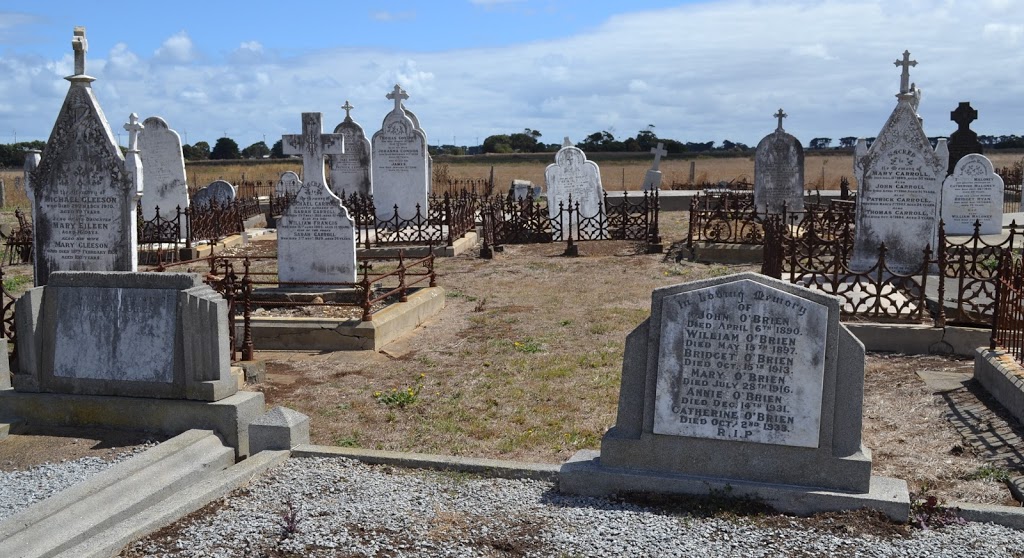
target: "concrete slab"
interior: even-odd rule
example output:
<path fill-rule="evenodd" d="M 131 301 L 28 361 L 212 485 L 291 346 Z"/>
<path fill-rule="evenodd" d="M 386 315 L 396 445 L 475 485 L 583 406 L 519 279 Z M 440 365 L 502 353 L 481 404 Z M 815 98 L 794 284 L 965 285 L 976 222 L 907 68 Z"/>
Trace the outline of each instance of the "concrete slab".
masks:
<path fill-rule="evenodd" d="M 968 382 L 973 378 L 973 374 L 943 371 L 923 370 L 916 373 L 934 393 L 950 391 L 962 388 L 966 382 Z"/>
<path fill-rule="evenodd" d="M 791 486 L 657 472 L 624 469 L 601 466 L 598 451 L 582 450 L 561 466 L 559 474 L 559 491 L 587 496 L 607 496 L 626 493 L 641 493 L 707 495 L 713 491 L 737 497 L 756 498 L 780 512 L 798 515 L 810 515 L 815 513 L 866 508 L 878 510 L 894 521 L 907 522 L 910 510 L 909 490 L 905 481 L 886 477 L 871 476 L 869 493 L 834 492 L 811 487 L 805 488 Z"/>

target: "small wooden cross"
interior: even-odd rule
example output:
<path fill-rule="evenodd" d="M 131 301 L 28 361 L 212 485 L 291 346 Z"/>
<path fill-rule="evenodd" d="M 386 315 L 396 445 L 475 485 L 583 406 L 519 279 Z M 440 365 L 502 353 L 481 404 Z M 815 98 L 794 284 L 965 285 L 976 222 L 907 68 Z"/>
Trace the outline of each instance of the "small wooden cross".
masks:
<path fill-rule="evenodd" d="M 398 112 L 402 110 L 402 101 L 409 98 L 409 96 L 397 83 L 392 92 L 386 95 L 386 98 L 394 101 L 395 105 L 393 112 Z"/>
<path fill-rule="evenodd" d="M 658 171 L 660 163 L 661 157 L 665 156 L 669 153 L 664 148 L 664 144 L 660 141 L 655 148 L 651 148 L 650 152 L 655 155 L 655 157 L 652 168 L 651 170 Z"/>
<path fill-rule="evenodd" d="M 783 131 L 783 119 L 789 116 L 785 113 L 781 107 L 773 116 L 778 119 L 777 133 Z"/>
<path fill-rule="evenodd" d="M 950 112 L 950 119 L 958 124 L 958 131 L 966 131 L 969 129 L 970 123 L 978 118 L 978 112 L 970 106 L 970 102 L 960 102 L 957 109 Z"/>
<path fill-rule="evenodd" d="M 86 54 L 88 50 L 88 43 L 85 34 L 85 27 L 78 26 L 74 28 L 74 35 L 72 41 L 72 46 L 74 51 L 75 75 L 85 75 Z"/>
<path fill-rule="evenodd" d="M 328 154 L 345 154 L 344 134 L 322 134 L 322 114 L 318 112 L 302 113 L 302 134 L 290 135 L 283 135 L 282 140 L 283 153 L 289 155 L 301 155 L 303 159 L 303 183 L 317 182 L 321 184 L 326 184 L 326 179 L 324 167 L 324 157 Z"/>
<path fill-rule="evenodd" d="M 347 99 L 345 103 L 341 108 L 345 110 L 346 114 L 345 120 L 351 120 L 350 113 L 351 110 L 355 108 L 354 106 L 350 104 L 348 100 Z"/>
<path fill-rule="evenodd" d="M 130 113 L 129 122 L 123 125 L 124 129 L 129 132 L 129 140 L 128 151 L 133 152 L 138 152 L 138 134 L 144 129 L 144 125 L 140 123 L 136 113 Z"/>
<path fill-rule="evenodd" d="M 917 60 L 910 60 L 910 54 L 908 50 L 904 51 L 902 60 L 896 60 L 893 65 L 902 66 L 900 93 L 903 94 L 908 93 L 910 89 L 909 72 L 909 68 L 917 65 Z"/>

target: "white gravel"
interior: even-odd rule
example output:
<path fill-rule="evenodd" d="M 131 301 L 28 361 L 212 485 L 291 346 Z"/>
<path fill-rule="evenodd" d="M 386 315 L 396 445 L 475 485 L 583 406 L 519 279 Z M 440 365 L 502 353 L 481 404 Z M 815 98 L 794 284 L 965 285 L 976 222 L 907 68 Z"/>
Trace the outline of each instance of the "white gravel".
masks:
<path fill-rule="evenodd" d="M 133 543 L 121 556 L 231 557 L 236 556 L 398 556 L 446 557 L 491 556 L 545 556 L 772 557 L 776 556 L 949 557 L 981 557 L 1024 556 L 1024 533 L 989 524 L 965 524 L 927 531 L 914 530 L 910 537 L 855 535 L 813 529 L 799 520 L 781 523 L 786 527 L 765 527 L 755 518 L 699 518 L 600 499 L 561 496 L 547 482 L 493 479 L 367 465 L 340 458 L 292 458 L 220 503 L 218 509 L 181 522 L 170 534 Z M 295 530 L 285 529 L 289 502 L 296 512 Z"/>

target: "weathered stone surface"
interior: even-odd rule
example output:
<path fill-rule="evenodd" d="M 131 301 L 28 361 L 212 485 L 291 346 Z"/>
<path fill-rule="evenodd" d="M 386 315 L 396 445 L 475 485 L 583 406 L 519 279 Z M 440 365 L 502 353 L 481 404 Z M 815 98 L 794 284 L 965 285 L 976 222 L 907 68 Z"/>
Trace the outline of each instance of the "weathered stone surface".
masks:
<path fill-rule="evenodd" d="M 530 196 L 536 197 L 533 182 L 526 180 L 514 179 L 511 184 L 509 192 L 515 200 L 523 200 Z"/>
<path fill-rule="evenodd" d="M 41 159 L 42 150 L 26 150 L 25 159 L 23 169 L 23 186 L 31 207 L 30 211 L 34 211 L 34 190 L 32 182 L 32 173 L 38 166 Z"/>
<path fill-rule="evenodd" d="M 616 425 L 602 439 L 600 466 L 629 472 L 623 474 L 679 474 L 718 479 L 769 483 L 864 493 L 869 491 L 871 460 L 861 442 L 864 348 L 839 322 L 839 299 L 751 272 L 656 289 L 652 294 L 652 316 L 627 337 Z"/>
<path fill-rule="evenodd" d="M 646 171 L 643 186 L 644 191 L 660 190 L 662 178 L 662 174 L 660 170 L 660 162 L 662 157 L 669 153 L 664 148 L 664 144 L 660 141 L 655 148 L 651 148 L 651 153 L 655 155 L 655 158 L 650 169 Z"/>
<path fill-rule="evenodd" d="M 289 450 L 297 445 L 310 444 L 309 432 L 310 421 L 308 416 L 286 407 L 276 406 L 249 424 L 249 449 L 252 455 L 264 450 Z"/>
<path fill-rule="evenodd" d="M 139 148 L 143 163 L 145 191 L 141 201 L 143 219 L 150 220 L 154 218 L 157 206 L 163 218 L 172 218 L 176 213 L 177 208 L 187 209 L 189 202 L 181 140 L 177 132 L 170 128 L 161 117 L 151 116 L 143 121 L 144 129 L 139 135 Z"/>
<path fill-rule="evenodd" d="M 370 142 L 366 137 L 363 128 L 351 118 L 350 112 L 354 107 L 347 101 L 343 108 L 346 112 L 346 118 L 334 128 L 334 133 L 344 135 L 345 153 L 328 155 L 328 162 L 330 170 L 330 187 L 337 196 L 356 194 L 372 195 L 371 173 L 372 165 L 371 147 Z"/>
<path fill-rule="evenodd" d="M 763 138 L 757 145 L 755 156 L 755 174 L 754 196 L 755 206 L 758 213 L 780 213 L 784 207 L 790 212 L 802 212 L 804 207 L 804 157 L 802 145 L 795 137 L 785 132 L 781 120 L 787 116 L 780 108 L 776 116 L 779 122 L 777 129 Z"/>
<path fill-rule="evenodd" d="M 281 196 L 297 194 L 302 185 L 302 182 L 299 177 L 298 174 L 292 171 L 286 171 L 281 174 L 275 188 L 275 196 L 281 197 Z"/>
<path fill-rule="evenodd" d="M 869 149 L 863 139 L 859 139 L 854 158 L 854 172 L 859 185 L 856 214 L 856 234 L 850 268 L 855 271 L 867 271 L 877 264 L 880 244 L 887 248 L 886 262 L 890 271 L 906 274 L 920 271 L 924 260 L 924 248 L 936 246 L 942 184 L 947 166 L 948 152 L 943 138 L 933 150 L 922 127 L 915 105 L 919 98 L 912 92 L 906 67 L 917 62 L 905 61 L 898 104 Z"/>
<path fill-rule="evenodd" d="M 220 207 L 224 207 L 234 201 L 237 195 L 235 187 L 228 182 L 223 180 L 217 180 L 195 192 L 196 193 L 190 202 L 198 208 L 204 208 L 208 207 L 213 203 Z"/>
<path fill-rule="evenodd" d="M 1003 180 L 994 170 L 991 161 L 983 155 L 975 153 L 964 155 L 956 165 L 952 174 L 946 178 L 943 184 L 942 217 L 946 234 L 973 234 L 975 221 L 980 222 L 981 226 L 979 230 L 981 234 L 999 234 L 1002 229 L 1003 201 Z"/>
<path fill-rule="evenodd" d="M 958 125 L 958 129 L 951 134 L 948 142 L 949 158 L 947 174 L 953 174 L 957 162 L 966 155 L 974 153 L 983 154 L 983 148 L 978 138 L 977 133 L 970 129 L 970 123 L 978 118 L 978 112 L 971 107 L 969 102 L 960 102 L 957 108 L 950 113 L 950 119 Z"/>
<path fill-rule="evenodd" d="M 414 216 L 418 205 L 422 216 L 426 217 L 428 209 L 428 195 L 430 183 L 426 137 L 402 107 L 402 100 L 409 97 L 397 84 L 387 98 L 394 101 L 394 109 L 385 117 L 381 129 L 372 136 L 372 186 L 377 219 L 386 220 L 394 218 L 396 205 L 400 219 L 409 219 Z"/>
<path fill-rule="evenodd" d="M 555 163 L 548 166 L 545 171 L 547 198 L 550 219 L 559 219 L 559 204 L 567 209 L 578 206 L 581 218 L 595 217 L 601 209 L 603 190 L 599 166 L 594 162 L 587 160 L 585 153 L 580 149 L 570 144 L 567 137 L 565 144 L 556 154 Z M 592 221 L 584 226 L 586 232 L 595 233 L 598 225 Z M 568 228 L 568 222 L 566 222 L 564 231 L 556 240 L 563 240 Z M 578 223 L 573 222 L 574 236 L 579 229 Z"/>
<path fill-rule="evenodd" d="M 65 270 L 135 270 L 137 266 L 136 233 L 136 207 L 141 194 L 142 178 L 129 170 L 90 85 L 94 78 L 84 75 L 86 43 L 83 28 L 76 28 L 76 74 L 67 78 L 71 84 L 38 166 L 31 173 L 31 189 L 33 193 L 35 285 L 46 285 L 51 272 Z"/>
<path fill-rule="evenodd" d="M 288 207 L 278 225 L 278 264 L 280 280 L 286 282 L 354 282 L 356 275 L 356 258 L 354 224 L 342 202 L 326 185 L 324 169 L 324 157 L 326 153 L 342 154 L 346 143 L 342 134 L 322 134 L 321 113 L 302 113 L 303 135 L 285 136 L 288 149 L 303 155 L 304 182 L 296 198 Z"/>

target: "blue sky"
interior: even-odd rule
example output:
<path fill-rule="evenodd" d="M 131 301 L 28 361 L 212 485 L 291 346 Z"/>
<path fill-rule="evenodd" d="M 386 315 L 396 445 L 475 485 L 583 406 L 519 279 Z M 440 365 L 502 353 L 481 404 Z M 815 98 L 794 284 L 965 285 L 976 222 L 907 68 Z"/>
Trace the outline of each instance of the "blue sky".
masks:
<path fill-rule="evenodd" d="M 72 64 L 70 41 L 74 25 L 87 27 L 89 74 L 97 78 L 93 88 L 114 131 L 133 113 L 162 116 L 190 143 L 215 140 L 226 133 L 242 146 L 299 131 L 301 111 L 323 111 L 325 127 L 332 128 L 345 116 L 339 107 L 348 99 L 356 107 L 352 115 L 371 136 L 392 104 L 384 96 L 396 82 L 410 93 L 406 106 L 417 113 L 431 143 L 475 144 L 492 134 L 537 129 L 550 144 L 607 129 L 621 140 L 652 124 L 657 135 L 686 141 L 733 140 L 752 145 L 775 128 L 772 114 L 782 106 L 788 114 L 785 127 L 806 144 L 812 137 L 875 136 L 894 105 L 900 71 L 891 63 L 907 48 L 919 63 L 910 76 L 924 92 L 920 110 L 928 135 L 947 135 L 956 127 L 948 118 L 958 101 L 969 100 L 981 115 L 973 129 L 984 134 L 1024 134 L 1024 0 L 824 0 L 588 1 L 566 0 L 439 0 L 431 2 L 228 2 L 182 0 L 168 3 L 70 2 L 0 2 L 0 143 L 47 138 L 65 93 Z"/>

